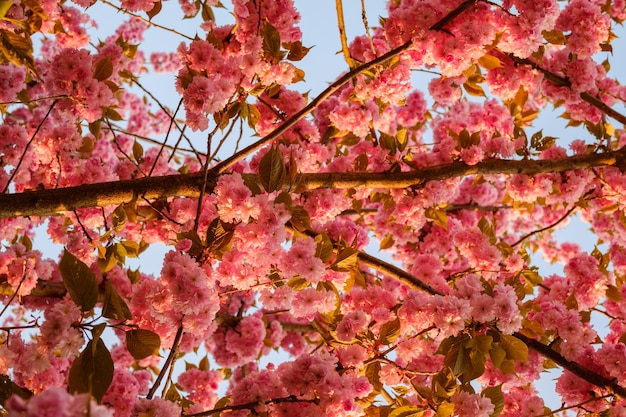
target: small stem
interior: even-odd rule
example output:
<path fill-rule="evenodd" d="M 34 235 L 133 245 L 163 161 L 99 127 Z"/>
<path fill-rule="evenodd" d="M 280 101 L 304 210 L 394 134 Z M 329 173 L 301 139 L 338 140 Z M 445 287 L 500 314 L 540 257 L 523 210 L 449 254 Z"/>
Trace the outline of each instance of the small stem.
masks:
<path fill-rule="evenodd" d="M 24 259 L 23 264 L 23 274 L 21 279 L 18 285 L 13 294 L 4 307 L 0 313 L 0 317 L 4 314 L 10 305 L 17 295 L 26 278 L 26 262 Z"/>
<path fill-rule="evenodd" d="M 351 56 L 348 45 L 345 25 L 344 18 L 342 0 L 336 0 L 336 12 L 338 23 L 338 27 L 342 50 L 343 55 L 346 62 L 350 68 L 355 68 L 355 60 Z"/>
<path fill-rule="evenodd" d="M 178 328 L 178 329 L 173 342 L 172 347 L 168 356 L 162 368 L 153 385 L 150 389 L 146 397 L 148 399 L 152 399 L 166 372 L 171 365 L 177 353 L 178 347 L 180 343 L 183 333 L 183 328 L 182 323 Z"/>
<path fill-rule="evenodd" d="M 523 236 L 510 246 L 513 248 L 518 245 L 528 238 L 532 236 L 543 232 L 549 230 L 553 228 L 562 222 L 566 219 L 578 208 L 574 205 L 560 218 L 553 223 L 547 226 L 540 229 L 534 230 Z"/>
<path fill-rule="evenodd" d="M 226 411 L 243 410 L 247 409 L 251 410 L 260 405 L 267 405 L 285 403 L 308 403 L 319 404 L 319 400 L 315 398 L 313 399 L 300 399 L 293 395 L 290 396 L 272 399 L 265 401 L 255 401 L 242 404 L 233 405 L 217 408 L 211 410 L 193 414 L 183 414 L 183 417 L 202 417 L 220 413 Z"/>
<path fill-rule="evenodd" d="M 586 404 L 604 399 L 613 396 L 610 394 L 608 394 L 603 396 L 589 399 L 579 403 L 575 405 L 568 406 L 564 406 L 564 405 L 558 409 L 535 416 L 536 417 L 546 417 L 554 415 L 561 412 L 576 408 L 578 408 Z"/>
<path fill-rule="evenodd" d="M 49 116 L 54 107 L 57 103 L 59 99 L 55 99 L 52 103 L 46 114 L 37 127 L 35 131 L 26 145 L 22 154 L 22 155 L 10 176 L 2 192 L 2 193 L 6 193 L 13 179 L 17 173 L 23 161 L 27 151 L 30 146 L 33 142 L 37 134 Z"/>
<path fill-rule="evenodd" d="M 371 34 L 366 11 L 365 4 L 364 0 L 361 0 L 361 6 L 362 20 L 366 34 L 369 40 L 370 46 L 371 49 L 374 56 L 377 56 L 376 48 L 375 48 Z"/>
<path fill-rule="evenodd" d="M 156 156 L 153 164 L 147 176 L 152 176 L 152 174 L 165 147 L 170 134 L 172 129 L 172 127 L 175 122 L 175 118 L 184 100 L 181 98 L 174 113 L 175 114 L 170 115 L 170 123 L 166 135 Z M 175 153 L 175 147 L 173 151 Z"/>
<path fill-rule="evenodd" d="M 152 20 L 147 19 L 140 15 L 127 10 L 117 6 L 106 0 L 102 0 L 102 4 L 103 3 L 115 9 L 120 12 L 136 18 L 146 23 L 151 26 L 173 33 L 193 42 L 194 38 L 186 35 L 171 28 L 166 27 L 153 22 Z"/>

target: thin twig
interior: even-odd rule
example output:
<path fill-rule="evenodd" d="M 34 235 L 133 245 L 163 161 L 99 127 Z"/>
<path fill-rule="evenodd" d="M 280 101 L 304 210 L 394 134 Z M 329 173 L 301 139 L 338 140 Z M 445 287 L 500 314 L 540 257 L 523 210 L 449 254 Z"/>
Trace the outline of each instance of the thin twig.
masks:
<path fill-rule="evenodd" d="M 265 401 L 255 401 L 247 403 L 228 406 L 213 409 L 213 410 L 206 411 L 193 414 L 183 414 L 182 417 L 202 417 L 220 413 L 225 411 L 244 410 L 252 410 L 256 407 L 262 405 L 267 405 L 285 403 L 308 403 L 319 404 L 319 399 L 300 399 L 293 395 L 292 396 L 272 399 Z"/>
<path fill-rule="evenodd" d="M 93 240 L 90 236 L 87 230 L 80 219 L 76 210 L 73 210 L 73 212 L 76 218 L 77 222 L 81 228 L 83 232 L 89 241 L 91 243 Z"/>
<path fill-rule="evenodd" d="M 207 158 L 202 168 L 202 184 L 198 201 L 195 220 L 194 221 L 194 231 L 197 232 L 199 225 L 203 202 L 204 196 L 206 192 L 206 187 L 208 182 L 209 176 L 209 168 L 210 160 Z M 219 128 L 219 123 L 214 128 L 207 136 L 207 153 L 210 153 L 210 145 L 212 137 L 216 133 Z"/>
<path fill-rule="evenodd" d="M 546 417 L 551 416 L 564 411 L 581 407 L 586 404 L 604 399 L 609 398 L 607 397 L 612 397 L 612 394 L 609 394 L 598 397 L 591 398 L 574 405 L 568 406 L 564 405 L 557 409 L 533 417 Z"/>
<path fill-rule="evenodd" d="M 169 116 L 170 118 L 170 123 L 168 127 L 166 135 L 156 156 L 153 164 L 147 176 L 152 176 L 152 174 L 165 147 L 170 133 L 172 129 L 172 126 L 175 122 L 175 118 L 183 102 L 182 96 L 173 114 Z M 175 152 L 175 148 L 174 150 L 173 152 Z"/>
<path fill-rule="evenodd" d="M 4 307 L 0 313 L 0 317 L 4 314 L 12 302 L 16 297 L 18 293 L 26 278 L 26 262 L 24 259 L 23 264 L 23 274 L 21 279 L 18 285 L 10 299 L 9 299 Z"/>
<path fill-rule="evenodd" d="M 113 136 L 113 141 L 117 148 L 131 164 L 133 164 L 138 171 L 141 172 L 142 175 L 146 176 L 145 172 L 142 169 L 139 164 L 139 161 L 136 161 L 132 158 L 124 151 L 119 143 L 115 130 L 113 130 L 112 126 L 108 117 L 105 118 L 108 128 L 109 126 L 109 130 Z"/>
<path fill-rule="evenodd" d="M 144 18 L 144 17 L 138 14 L 134 13 L 122 8 L 117 6 L 110 2 L 106 0 L 100 0 L 105 4 L 115 9 L 120 12 L 136 18 L 146 23 L 151 26 L 170 32 L 185 38 L 191 41 L 195 40 L 193 37 L 186 35 L 171 28 L 163 26 L 153 22 L 152 20 Z"/>
<path fill-rule="evenodd" d="M 551 224 L 540 229 L 534 230 L 525 235 L 518 239 L 515 243 L 511 244 L 512 248 L 518 245 L 528 238 L 532 236 L 543 232 L 551 229 L 555 227 L 566 219 L 577 209 L 577 205 L 573 205 L 564 215 Z"/>
<path fill-rule="evenodd" d="M 35 131 L 26 145 L 22 154 L 22 155 L 9 178 L 2 192 L 2 193 L 6 193 L 11 183 L 18 171 L 30 146 L 33 142 L 37 134 L 49 116 L 54 107 L 58 101 L 56 98 L 52 103 L 46 114 L 37 127 Z"/>
<path fill-rule="evenodd" d="M 369 40 L 370 46 L 371 49 L 374 56 L 377 56 L 377 54 L 370 31 L 364 0 L 361 0 L 361 14 L 362 20 L 366 34 Z"/>
<path fill-rule="evenodd" d="M 169 109 L 164 105 L 153 95 L 151 91 L 147 89 L 139 82 L 137 77 L 133 77 L 131 81 L 135 84 L 146 94 L 159 106 L 162 111 L 166 113 L 168 117 L 173 117 L 170 114 Z M 174 119 L 174 124 L 194 152 L 199 162 L 202 160 L 199 155 L 199 153 L 195 149 L 192 142 L 184 133 L 186 125 L 184 125 L 182 129 Z"/>
<path fill-rule="evenodd" d="M 145 141 L 157 145 L 162 145 L 163 142 L 150 137 L 145 136 L 133 133 L 112 123 L 111 122 L 111 126 L 113 126 L 112 131 L 122 134 L 130 136 L 140 140 Z M 181 139 L 180 137 L 176 145 L 169 145 L 165 144 L 165 148 L 174 151 L 179 151 L 183 152 L 192 153 L 199 155 L 203 158 L 206 156 L 205 154 L 196 150 L 192 149 L 188 149 L 179 147 L 178 145 Z M 170 159 L 174 153 L 175 152 L 171 152 Z M 185 130 L 186 126 L 183 126 L 182 130 Z M 106 128 L 111 131 L 111 128 Z"/>
<path fill-rule="evenodd" d="M 183 333 L 183 328 L 182 323 L 178 328 L 177 332 L 174 339 L 170 352 L 161 370 L 154 383 L 150 389 L 146 397 L 148 399 L 152 399 L 165 374 L 165 372 L 171 365 L 177 353 L 178 347 L 180 343 Z"/>

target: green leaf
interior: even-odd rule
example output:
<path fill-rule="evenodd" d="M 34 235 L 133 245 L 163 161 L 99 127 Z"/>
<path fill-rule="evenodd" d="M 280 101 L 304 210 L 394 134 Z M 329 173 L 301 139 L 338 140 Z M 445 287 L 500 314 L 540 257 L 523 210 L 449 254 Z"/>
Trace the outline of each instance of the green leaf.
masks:
<path fill-rule="evenodd" d="M 393 410 L 389 413 L 388 417 L 418 417 L 424 414 L 425 409 L 426 408 L 410 404 L 412 405 L 404 405 Z"/>
<path fill-rule="evenodd" d="M 64 285 L 72 299 L 81 309 L 84 312 L 92 310 L 97 302 L 98 298 L 98 284 L 94 273 L 90 270 L 88 266 L 66 250 L 65 251 L 59 264 L 59 268 Z"/>
<path fill-rule="evenodd" d="M 380 375 L 381 367 L 380 362 L 376 361 L 370 363 L 366 365 L 365 371 L 365 375 L 372 386 L 375 393 L 380 393 L 383 388 L 383 386 L 380 380 Z"/>
<path fill-rule="evenodd" d="M 132 319 L 132 315 L 125 301 L 118 294 L 110 281 L 106 281 L 105 294 L 102 313 L 104 317 L 115 320 Z"/>
<path fill-rule="evenodd" d="M 506 351 L 499 345 L 498 344 L 494 344 L 489 352 L 490 358 L 493 364 L 497 369 L 501 369 L 501 365 L 502 363 L 506 358 Z"/>
<path fill-rule="evenodd" d="M 525 281 L 531 285 L 536 286 L 540 284 L 541 284 L 542 280 L 541 276 L 539 275 L 537 271 L 530 269 L 523 269 L 521 272 L 521 276 Z"/>
<path fill-rule="evenodd" d="M 121 232 L 126 224 L 127 218 L 126 212 L 124 208 L 124 204 L 120 204 L 122 205 L 117 206 L 113 212 L 111 216 L 112 217 L 113 229 L 117 232 Z"/>
<path fill-rule="evenodd" d="M 296 291 L 299 291 L 304 289 L 310 287 L 311 284 L 305 279 L 298 276 L 291 278 L 287 283 L 288 286 Z"/>
<path fill-rule="evenodd" d="M 111 107 L 107 107 L 105 111 L 105 114 L 107 118 L 113 121 L 121 121 L 124 119 L 123 118 L 116 110 Z"/>
<path fill-rule="evenodd" d="M 485 388 L 481 393 L 481 396 L 489 398 L 494 406 L 494 410 L 490 417 L 495 417 L 499 415 L 502 411 L 504 407 L 504 397 L 502 392 L 501 385 L 496 385 L 498 386 L 493 386 Z"/>
<path fill-rule="evenodd" d="M 473 339 L 474 343 L 474 348 L 480 352 L 485 353 L 485 354 L 489 352 L 492 346 L 493 341 L 493 337 L 489 335 L 478 335 Z"/>
<path fill-rule="evenodd" d="M 500 340 L 499 345 L 505 350 L 507 359 L 522 361 L 528 361 L 528 348 L 526 344 L 519 339 L 513 336 L 504 334 L 500 336 Z"/>
<path fill-rule="evenodd" d="M 33 47 L 30 37 L 19 35 L 7 29 L 0 29 L 0 55 L 2 55 L 6 61 L 8 61 L 18 66 L 24 66 L 31 70 L 35 74 L 37 74 L 34 64 Z"/>
<path fill-rule="evenodd" d="M 259 179 L 264 189 L 268 192 L 272 192 L 280 189 L 284 183 L 286 171 L 282 153 L 276 147 L 271 147 L 269 151 L 262 157 L 259 166 Z"/>
<path fill-rule="evenodd" d="M 147 11 L 146 13 L 149 19 L 150 20 L 159 13 L 162 9 L 162 2 L 160 1 L 156 1 L 158 2 L 154 2 L 154 4 L 151 10 Z"/>
<path fill-rule="evenodd" d="M 315 256 L 319 258 L 324 262 L 328 262 L 332 258 L 333 250 L 333 246 L 332 242 L 328 236 L 326 231 L 322 232 L 324 233 L 319 234 L 314 238 L 317 244 Z"/>
<path fill-rule="evenodd" d="M 503 65 L 499 58 L 496 57 L 492 55 L 484 55 L 484 56 L 478 59 L 478 64 L 484 68 L 488 70 L 490 70 L 503 67 Z"/>
<path fill-rule="evenodd" d="M 446 367 L 433 377 L 432 384 L 432 391 L 436 398 L 443 399 L 447 399 L 451 397 L 456 393 L 458 389 L 457 378 L 449 367 Z"/>
<path fill-rule="evenodd" d="M 290 220 L 291 223 L 296 230 L 303 232 L 310 229 L 310 215 L 303 206 L 299 205 L 291 207 L 291 214 L 292 216 Z"/>
<path fill-rule="evenodd" d="M 483 88 L 479 85 L 475 83 L 468 82 L 464 82 L 463 86 L 465 90 L 469 95 L 477 97 L 486 97 L 486 95 Z"/>
<path fill-rule="evenodd" d="M 260 112 L 256 106 L 251 104 L 247 104 L 248 114 L 247 113 L 247 118 L 248 126 L 252 129 L 254 129 L 259 121 L 261 117 L 261 116 Z"/>
<path fill-rule="evenodd" d="M 360 172 L 362 171 L 366 171 L 369 163 L 369 160 L 367 154 L 363 153 L 362 153 L 355 158 L 353 166 L 354 166 L 354 171 Z"/>
<path fill-rule="evenodd" d="M 136 162 L 140 163 L 143 159 L 143 156 L 144 150 L 141 144 L 135 140 L 133 144 L 132 153 L 133 151 L 133 156 Z"/>
<path fill-rule="evenodd" d="M 202 2 L 201 5 L 201 16 L 204 22 L 205 21 L 215 21 L 215 16 L 211 7 L 206 4 L 206 2 Z"/>
<path fill-rule="evenodd" d="M 293 201 L 291 196 L 290 193 L 286 192 L 281 192 L 274 200 L 274 205 L 279 204 L 281 203 L 285 205 L 286 208 L 290 209 L 293 205 Z"/>
<path fill-rule="evenodd" d="M 94 71 L 94 78 L 99 81 L 103 81 L 110 77 L 113 73 L 113 67 L 111 59 L 109 56 L 102 58 L 96 63 Z"/>
<path fill-rule="evenodd" d="M 401 328 L 400 321 L 397 317 L 395 320 L 390 321 L 383 324 L 380 329 L 379 342 L 383 345 L 388 345 L 392 343 L 399 337 Z"/>
<path fill-rule="evenodd" d="M 408 133 L 406 128 L 400 128 L 402 129 L 398 129 L 396 136 L 397 146 L 399 151 L 403 152 L 408 144 Z"/>
<path fill-rule="evenodd" d="M 436 415 L 438 417 L 447 417 L 452 415 L 454 411 L 454 404 L 447 401 L 444 402 L 438 405 Z"/>
<path fill-rule="evenodd" d="M 493 227 L 489 221 L 484 216 L 478 221 L 478 226 L 482 233 L 488 236 L 491 244 L 495 244 L 497 240 L 495 234 Z"/>
<path fill-rule="evenodd" d="M 14 3 L 10 1 L 5 0 L 1 0 L 0 3 L 0 20 L 3 20 L 6 15 L 6 14 L 11 7 Z"/>
<path fill-rule="evenodd" d="M 100 338 L 107 326 L 107 324 L 105 323 L 101 323 L 94 325 L 91 332 L 92 332 L 92 340 L 96 341 Z"/>
<path fill-rule="evenodd" d="M 0 406 L 4 407 L 7 400 L 13 395 L 17 395 L 24 399 L 29 399 L 33 394 L 32 392 L 25 389 L 16 384 L 6 375 L 0 373 Z"/>
<path fill-rule="evenodd" d="M 102 119 L 99 119 L 91 123 L 89 123 L 88 127 L 90 132 L 96 139 L 99 138 L 100 132 L 101 131 Z"/>
<path fill-rule="evenodd" d="M 548 43 L 558 45 L 563 45 L 567 43 L 567 37 L 563 32 L 556 30 L 549 30 L 551 31 L 544 30 L 542 33 L 544 38 Z"/>
<path fill-rule="evenodd" d="M 338 254 L 336 259 L 330 268 L 336 271 L 349 271 L 355 267 L 356 267 L 358 258 L 358 251 L 350 247 L 347 247 Z"/>
<path fill-rule="evenodd" d="M 307 54 L 311 48 L 309 47 L 304 47 L 300 41 L 295 42 L 282 45 L 289 50 L 288 54 L 287 59 L 293 61 L 298 61 L 304 58 Z"/>
<path fill-rule="evenodd" d="M 447 229 L 448 221 L 447 211 L 445 209 L 439 208 L 430 207 L 425 210 L 425 217 L 433 221 L 437 225 L 443 228 L 443 229 Z"/>
<path fill-rule="evenodd" d="M 71 393 L 91 393 L 99 403 L 112 382 L 114 370 L 114 365 L 110 353 L 101 339 L 97 338 L 89 342 L 83 351 L 74 361 L 71 367 L 69 374 L 68 388 Z"/>
<path fill-rule="evenodd" d="M 394 245 L 395 242 L 393 237 L 391 234 L 387 234 L 380 242 L 379 250 L 384 250 L 390 248 Z"/>
<path fill-rule="evenodd" d="M 262 32 L 263 42 L 263 51 L 265 59 L 275 61 L 279 61 L 282 57 L 280 49 L 281 44 L 280 39 L 280 35 L 277 29 L 268 22 L 264 23 Z"/>
<path fill-rule="evenodd" d="M 126 332 L 126 347 L 133 357 L 138 360 L 145 358 L 152 355 L 158 355 L 161 343 L 160 338 L 157 334 L 151 331 L 143 329 L 134 329 Z"/>
<path fill-rule="evenodd" d="M 381 133 L 379 138 L 379 142 L 382 148 L 388 150 L 391 156 L 397 152 L 397 144 L 396 139 L 395 137 L 385 133 Z"/>
<path fill-rule="evenodd" d="M 100 256 L 98 260 L 98 264 L 101 272 L 104 273 L 108 272 L 117 265 L 117 261 L 115 256 L 114 251 L 115 250 L 114 245 L 109 245 L 103 255 Z"/>
<path fill-rule="evenodd" d="M 170 401 L 175 403 L 179 401 L 181 398 L 180 394 L 176 388 L 174 384 L 172 384 L 168 389 L 164 398 L 165 400 Z"/>
<path fill-rule="evenodd" d="M 210 363 L 207 356 L 205 355 L 200 361 L 198 367 L 201 370 L 206 372 L 210 370 Z"/>
<path fill-rule="evenodd" d="M 623 297 L 622 296 L 621 292 L 616 286 L 612 285 L 608 285 L 607 287 L 606 296 L 610 301 L 617 302 L 621 301 Z"/>
<path fill-rule="evenodd" d="M 226 223 L 217 218 L 211 222 L 207 231 L 206 239 L 208 250 L 219 259 L 226 252 L 230 250 L 232 240 L 234 233 L 234 227 L 232 224 Z"/>

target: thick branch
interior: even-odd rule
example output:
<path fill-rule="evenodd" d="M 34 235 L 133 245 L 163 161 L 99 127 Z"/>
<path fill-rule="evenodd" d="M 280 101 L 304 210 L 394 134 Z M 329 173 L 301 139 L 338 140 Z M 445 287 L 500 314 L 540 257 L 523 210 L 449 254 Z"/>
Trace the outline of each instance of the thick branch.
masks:
<path fill-rule="evenodd" d="M 26 297 L 43 297 L 60 298 L 64 297 L 67 291 L 63 283 L 38 280 L 36 285 Z M 0 296 L 5 296 L 10 297 L 14 295 L 15 291 L 7 281 L 6 276 L 0 276 Z"/>
<path fill-rule="evenodd" d="M 383 273 L 401 282 L 411 288 L 415 289 L 419 289 L 433 295 L 445 295 L 423 281 L 401 269 L 380 259 L 363 252 L 358 252 L 358 259 L 360 263 L 373 269 Z"/>
<path fill-rule="evenodd" d="M 524 174 L 531 175 L 605 166 L 616 166 L 620 168 L 625 163 L 626 149 L 598 154 L 578 155 L 569 157 L 544 160 L 505 160 L 497 159 L 487 160 L 472 166 L 459 161 L 407 172 L 390 173 L 352 172 L 322 173 L 302 173 L 297 184 L 285 184 L 284 189 L 311 190 L 321 188 L 347 189 L 352 188 L 391 188 L 395 189 L 421 185 L 429 181 L 454 178 L 480 174 Z M 117 205 L 134 201 L 141 197 L 152 200 L 177 196 L 182 197 L 199 197 L 202 185 L 202 175 L 197 173 L 157 177 L 146 177 L 137 179 L 84 185 L 59 189 L 30 191 L 21 193 L 0 195 L 0 218 L 24 216 L 48 216 L 83 208 Z M 218 169 L 215 168 L 208 173 L 208 182 L 204 192 L 211 192 L 215 186 L 219 176 Z M 258 175 L 246 174 L 251 180 L 259 182 Z"/>
<path fill-rule="evenodd" d="M 103 207 L 131 202 L 143 197 L 149 200 L 178 196 L 198 197 L 202 182 L 202 175 L 197 173 L 182 175 L 175 175 L 160 177 L 145 177 L 137 179 L 83 185 L 72 187 L 47 190 L 29 191 L 21 193 L 0 195 L 0 217 L 39 216 L 49 216 L 82 208 L 95 207 Z"/>
<path fill-rule="evenodd" d="M 626 399 L 626 389 L 618 384 L 616 380 L 612 380 L 596 373 L 574 362 L 568 360 L 548 346 L 534 339 L 532 339 L 520 333 L 515 333 L 514 336 L 521 340 L 530 348 L 564 368 L 580 378 L 600 388 L 605 389 Z"/>

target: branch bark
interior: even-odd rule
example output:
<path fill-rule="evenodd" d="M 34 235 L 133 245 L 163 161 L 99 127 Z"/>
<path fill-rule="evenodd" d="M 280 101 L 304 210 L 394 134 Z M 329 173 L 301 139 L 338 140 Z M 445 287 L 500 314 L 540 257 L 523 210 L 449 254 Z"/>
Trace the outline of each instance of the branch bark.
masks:
<path fill-rule="evenodd" d="M 303 191 L 323 188 L 352 189 L 396 189 L 422 185 L 428 181 L 439 180 L 482 174 L 521 174 L 532 175 L 607 166 L 626 167 L 626 147 L 619 150 L 597 154 L 590 154 L 544 160 L 512 160 L 492 159 L 473 165 L 468 165 L 463 162 L 456 162 L 429 167 L 407 172 L 390 173 L 386 172 L 356 172 L 304 173 L 299 176 L 297 184 L 284 184 L 284 189 Z M 28 191 L 20 193 L 0 195 L 0 218 L 6 218 L 24 216 L 51 216 L 78 209 L 92 207 L 102 207 L 135 201 L 141 198 L 152 200 L 174 197 L 198 197 L 202 191 L 203 173 L 193 173 L 158 177 L 147 177 L 136 179 L 84 185 L 59 189 Z M 214 188 L 221 173 L 218 166 L 209 171 L 205 192 L 210 193 Z M 243 174 L 259 184 L 258 176 L 254 174 Z"/>

